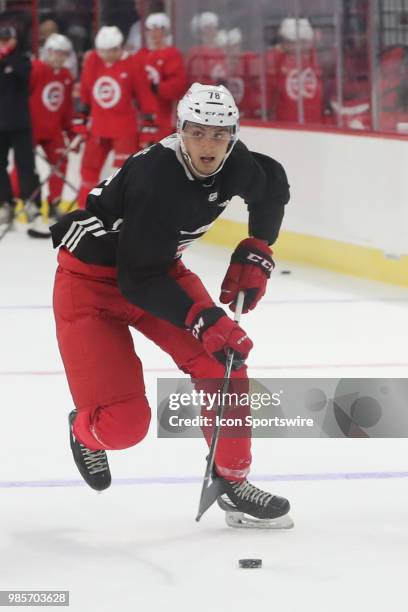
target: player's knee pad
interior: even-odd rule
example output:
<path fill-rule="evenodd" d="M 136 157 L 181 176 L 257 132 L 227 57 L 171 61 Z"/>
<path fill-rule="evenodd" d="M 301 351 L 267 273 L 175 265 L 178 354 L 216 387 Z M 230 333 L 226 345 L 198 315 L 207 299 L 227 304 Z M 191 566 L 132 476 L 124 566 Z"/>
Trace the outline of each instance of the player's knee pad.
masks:
<path fill-rule="evenodd" d="M 83 411 L 80 411 L 75 422 L 74 432 L 82 443 L 90 449 L 101 448 L 115 450 L 128 448 L 140 442 L 147 435 L 151 417 L 151 412 L 146 397 L 128 399 L 108 406 L 99 407 L 87 415 L 87 419 L 83 417 Z"/>

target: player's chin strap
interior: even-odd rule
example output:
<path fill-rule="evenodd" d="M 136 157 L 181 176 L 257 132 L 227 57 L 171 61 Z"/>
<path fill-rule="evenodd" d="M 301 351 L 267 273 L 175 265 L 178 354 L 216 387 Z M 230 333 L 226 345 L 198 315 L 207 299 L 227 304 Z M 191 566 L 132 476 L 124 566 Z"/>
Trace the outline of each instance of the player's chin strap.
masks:
<path fill-rule="evenodd" d="M 237 137 L 235 134 L 232 139 L 228 150 L 222 162 L 218 168 L 212 173 L 208 174 L 204 174 L 198 171 L 195 167 L 192 161 L 190 156 L 187 151 L 182 135 L 182 130 L 179 130 L 178 133 L 180 144 L 180 148 L 182 156 L 189 169 L 193 172 L 194 176 L 201 179 L 205 179 L 213 176 L 220 172 L 232 151 L 234 146 L 237 141 Z"/>

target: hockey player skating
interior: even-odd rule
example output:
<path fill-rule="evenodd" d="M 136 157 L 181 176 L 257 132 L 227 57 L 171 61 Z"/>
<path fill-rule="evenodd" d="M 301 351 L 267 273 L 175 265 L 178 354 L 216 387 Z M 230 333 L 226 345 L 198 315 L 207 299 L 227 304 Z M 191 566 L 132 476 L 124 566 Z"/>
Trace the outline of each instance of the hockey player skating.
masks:
<path fill-rule="evenodd" d="M 70 416 L 71 447 L 79 471 L 90 486 L 100 491 L 112 482 L 105 451 L 126 448 L 141 442 L 147 433 L 151 415 L 144 388 L 142 366 L 134 350 L 129 325 L 153 341 L 171 356 L 179 368 L 196 380 L 223 378 L 227 351 L 232 349 L 242 366 L 232 372 L 231 384 L 247 381 L 246 359 L 253 345 L 242 328 L 214 303 L 198 276 L 184 266 L 181 256 L 187 246 L 206 232 L 234 195 L 241 195 L 249 207 L 249 236 L 236 247 L 222 285 L 221 302 L 233 307 L 239 290 L 246 292 L 244 312 L 254 308 L 264 293 L 273 264 L 269 244 L 275 243 L 290 194 L 286 174 L 279 163 L 265 155 L 250 152 L 238 138 L 239 113 L 231 94 L 223 86 L 207 86 L 195 83 L 178 104 L 178 133 L 130 157 L 121 169 L 90 192 L 85 208 L 69 214 L 51 228 L 54 246 L 60 248 L 54 294 L 54 308 L 59 346 L 76 409 Z M 221 437 L 216 450 L 214 477 L 222 481 L 222 507 L 260 519 L 272 520 L 287 514 L 290 505 L 287 500 L 256 488 L 246 480 L 251 461 L 250 435 L 235 438 Z M 207 442 L 212 433 L 203 429 Z"/>

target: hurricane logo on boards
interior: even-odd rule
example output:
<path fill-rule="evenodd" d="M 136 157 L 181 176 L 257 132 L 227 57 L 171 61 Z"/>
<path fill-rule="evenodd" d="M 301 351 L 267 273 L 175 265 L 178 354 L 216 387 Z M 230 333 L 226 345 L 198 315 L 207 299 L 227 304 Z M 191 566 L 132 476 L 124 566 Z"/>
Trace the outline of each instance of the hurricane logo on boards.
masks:
<path fill-rule="evenodd" d="M 47 84 L 44 88 L 42 92 L 42 101 L 44 105 L 49 111 L 54 112 L 58 111 L 63 103 L 64 99 L 64 85 L 60 82 L 54 81 Z"/>
<path fill-rule="evenodd" d="M 302 97 L 310 99 L 316 95 L 317 89 L 317 78 L 315 72 L 310 67 L 300 72 L 300 78 L 298 69 L 289 70 L 286 80 L 286 90 L 288 97 L 293 100 L 297 100 L 299 96 L 299 92 Z"/>
<path fill-rule="evenodd" d="M 121 89 L 119 84 L 116 80 L 109 76 L 101 76 L 96 81 L 93 88 L 93 96 L 98 104 L 103 108 L 111 108 L 117 104 L 121 97 Z"/>

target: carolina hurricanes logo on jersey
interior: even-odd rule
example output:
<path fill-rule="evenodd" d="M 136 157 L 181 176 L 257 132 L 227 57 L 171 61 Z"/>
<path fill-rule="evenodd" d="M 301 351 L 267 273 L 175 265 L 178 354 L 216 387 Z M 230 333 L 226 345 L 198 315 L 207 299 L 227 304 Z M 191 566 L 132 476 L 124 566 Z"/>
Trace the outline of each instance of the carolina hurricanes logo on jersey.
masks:
<path fill-rule="evenodd" d="M 54 112 L 58 111 L 62 104 L 64 100 L 64 86 L 61 82 L 55 81 L 47 84 L 44 88 L 42 92 L 42 101 L 44 105 L 49 111 Z"/>
<path fill-rule="evenodd" d="M 288 97 L 293 100 L 297 100 L 300 94 L 302 97 L 310 99 L 316 95 L 317 87 L 317 78 L 315 72 L 310 67 L 300 72 L 300 78 L 298 69 L 290 70 L 286 78 L 286 90 Z"/>
<path fill-rule="evenodd" d="M 121 89 L 119 84 L 116 80 L 109 76 L 101 76 L 96 81 L 93 88 L 93 95 L 98 104 L 103 108 L 111 108 L 117 104 L 121 97 Z"/>

